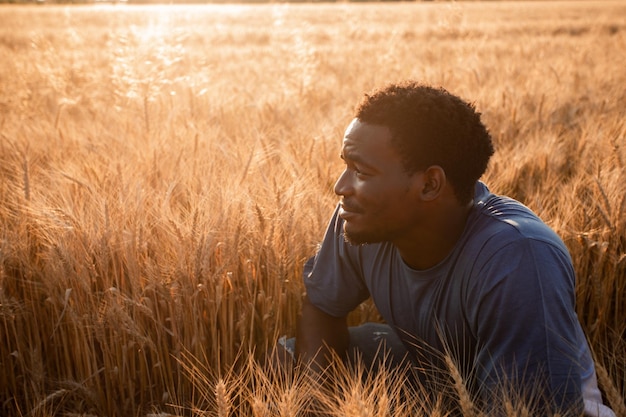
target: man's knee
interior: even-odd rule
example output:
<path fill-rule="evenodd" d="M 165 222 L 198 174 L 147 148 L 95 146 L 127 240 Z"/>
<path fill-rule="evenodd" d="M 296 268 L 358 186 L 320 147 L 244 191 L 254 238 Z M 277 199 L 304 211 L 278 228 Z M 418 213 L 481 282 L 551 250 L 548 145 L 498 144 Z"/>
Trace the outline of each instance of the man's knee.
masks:
<path fill-rule="evenodd" d="M 375 369 L 381 366 L 388 367 L 399 366 L 406 360 L 407 354 L 407 350 L 393 329 L 389 325 L 378 323 L 366 323 L 359 326 L 350 328 L 350 348 L 354 350 L 368 368 Z"/>
<path fill-rule="evenodd" d="M 376 369 L 382 366 L 388 367 L 406 364 L 407 356 L 407 350 L 393 329 L 389 325 L 378 323 L 365 323 L 359 326 L 349 327 L 350 340 L 348 357 L 351 362 L 358 360 L 364 364 L 367 369 Z M 287 366 L 293 366 L 296 360 L 295 353 L 295 338 L 289 338 L 282 336 L 278 341 L 274 350 L 270 356 L 272 365 Z"/>
<path fill-rule="evenodd" d="M 289 370 L 293 367 L 296 359 L 295 356 L 295 338 L 288 338 L 284 336 L 279 338 L 275 346 L 269 353 L 267 357 L 267 364 L 273 369 L 279 369 L 284 371 Z"/>

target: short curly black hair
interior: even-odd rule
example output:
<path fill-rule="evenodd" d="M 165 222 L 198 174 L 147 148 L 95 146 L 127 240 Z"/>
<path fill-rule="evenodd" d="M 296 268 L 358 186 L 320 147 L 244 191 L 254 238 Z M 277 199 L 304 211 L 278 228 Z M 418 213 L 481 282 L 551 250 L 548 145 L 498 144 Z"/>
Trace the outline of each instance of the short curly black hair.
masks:
<path fill-rule="evenodd" d="M 362 102 L 357 106 L 355 115 L 361 122 L 385 126 L 391 130 L 393 144 L 404 157 L 404 166 L 407 171 L 413 173 L 437 164 L 442 167 L 460 202 L 464 203 L 473 198 L 475 184 L 485 171 L 494 149 L 490 134 L 480 119 L 480 114 L 475 109 L 474 105 L 466 102 L 442 88 L 436 88 L 411 81 L 390 85 L 366 95 Z"/>

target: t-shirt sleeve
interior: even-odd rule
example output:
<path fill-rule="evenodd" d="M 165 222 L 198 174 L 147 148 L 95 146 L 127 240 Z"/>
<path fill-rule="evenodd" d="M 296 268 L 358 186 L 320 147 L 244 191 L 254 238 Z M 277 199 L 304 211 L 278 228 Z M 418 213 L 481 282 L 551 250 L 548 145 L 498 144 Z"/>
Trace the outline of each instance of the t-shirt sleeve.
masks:
<path fill-rule="evenodd" d="M 577 362 L 582 350 L 586 349 L 586 340 L 581 339 L 582 331 L 574 310 L 574 274 L 569 255 L 561 247 L 548 243 L 531 239 L 521 239 L 498 250 L 480 271 L 480 283 L 468 299 L 480 301 L 469 307 L 471 318 L 479 343 L 476 373 L 483 392 L 490 396 L 499 389 L 520 385 L 538 391 L 527 394 L 544 406 L 562 409 L 578 409 L 582 408 L 581 379 L 584 365 Z M 551 398 L 551 404 L 544 404 L 545 398 Z"/>
<path fill-rule="evenodd" d="M 354 246 L 346 242 L 343 233 L 343 221 L 338 215 L 339 209 L 338 205 L 327 229 L 322 243 L 316 255 L 307 262 L 304 269 L 304 282 L 308 298 L 316 307 L 329 314 L 336 317 L 344 317 L 370 296 L 363 278 L 358 245 Z"/>

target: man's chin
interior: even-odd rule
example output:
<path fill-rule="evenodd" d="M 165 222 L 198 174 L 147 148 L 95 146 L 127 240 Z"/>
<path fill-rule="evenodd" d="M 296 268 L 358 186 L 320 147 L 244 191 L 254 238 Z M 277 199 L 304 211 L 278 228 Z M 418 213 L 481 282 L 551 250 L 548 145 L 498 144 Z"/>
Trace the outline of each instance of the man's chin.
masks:
<path fill-rule="evenodd" d="M 371 234 L 366 232 L 360 231 L 351 230 L 347 224 L 344 224 L 344 233 L 343 233 L 345 241 L 352 245 L 364 245 L 379 242 L 382 241 Z"/>

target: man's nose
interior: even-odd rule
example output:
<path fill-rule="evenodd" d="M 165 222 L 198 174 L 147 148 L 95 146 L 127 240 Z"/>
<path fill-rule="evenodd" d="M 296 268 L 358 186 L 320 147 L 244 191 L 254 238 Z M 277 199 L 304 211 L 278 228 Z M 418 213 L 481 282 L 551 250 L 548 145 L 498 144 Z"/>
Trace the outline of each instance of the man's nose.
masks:
<path fill-rule="evenodd" d="M 348 175 L 349 173 L 347 169 L 342 172 L 342 173 L 338 179 L 335 184 L 334 189 L 335 194 L 342 196 L 350 195 L 352 189 L 352 185 Z"/>

